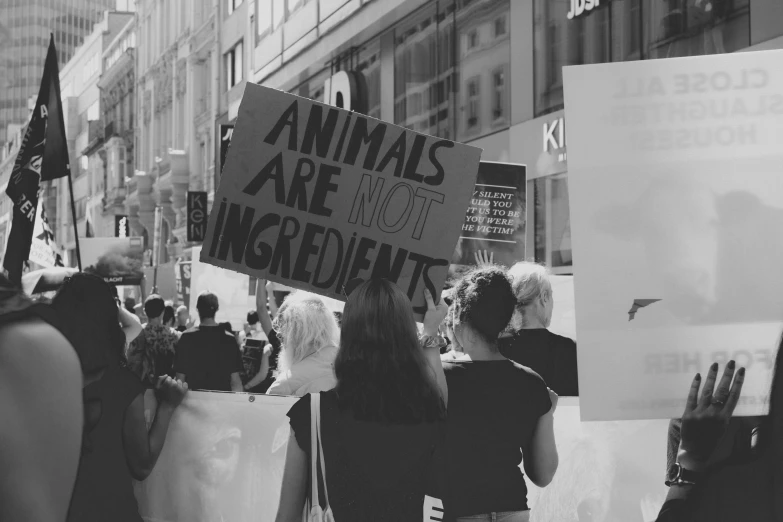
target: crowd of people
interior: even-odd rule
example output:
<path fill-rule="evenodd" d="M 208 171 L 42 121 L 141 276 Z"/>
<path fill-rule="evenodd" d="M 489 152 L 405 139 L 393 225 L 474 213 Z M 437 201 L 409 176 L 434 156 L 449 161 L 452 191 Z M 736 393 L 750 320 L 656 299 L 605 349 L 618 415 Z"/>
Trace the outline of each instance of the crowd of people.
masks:
<path fill-rule="evenodd" d="M 409 298 L 397 285 L 385 279 L 353 280 L 344 284 L 345 310 L 337 317 L 319 296 L 304 292 L 290 293 L 279 306 L 264 280 L 256 284 L 256 304 L 240 332 L 216 320 L 221 306 L 215 294 L 203 293 L 197 299 L 198 324 L 193 323 L 186 308 L 175 309 L 156 294 L 146 298 L 142 306 L 119 300 L 115 289 L 96 276 L 69 273 L 51 284 L 58 290 L 51 302 L 34 301 L 0 277 L 0 408 L 8 420 L 0 430 L 0 520 L 61 521 L 141 521 L 131 482 L 149 477 L 163 448 L 172 415 L 190 390 L 260 393 L 301 397 L 289 411 L 290 429 L 277 522 L 300 522 L 312 488 L 312 432 L 311 401 L 318 397 L 322 451 L 316 479 L 318 503 L 340 522 L 437 520 L 522 522 L 531 519 L 524 476 L 538 487 L 546 487 L 556 475 L 559 461 L 553 422 L 559 396 L 579 395 L 575 342 L 549 332 L 554 298 L 548 272 L 538 264 L 522 262 L 508 269 L 486 262 L 451 282 L 438 301 L 425 289 L 427 311 L 418 326 Z M 663 522 L 694 520 L 775 520 L 783 515 L 783 431 L 781 354 L 778 349 L 768 416 L 751 420 L 733 419 L 745 372 L 730 361 L 719 380 L 717 363 L 694 379 L 682 418 L 672 422 L 669 445 L 669 494 L 657 520 Z M 144 395 L 151 390 L 159 400 L 153 418 L 145 417 Z"/>

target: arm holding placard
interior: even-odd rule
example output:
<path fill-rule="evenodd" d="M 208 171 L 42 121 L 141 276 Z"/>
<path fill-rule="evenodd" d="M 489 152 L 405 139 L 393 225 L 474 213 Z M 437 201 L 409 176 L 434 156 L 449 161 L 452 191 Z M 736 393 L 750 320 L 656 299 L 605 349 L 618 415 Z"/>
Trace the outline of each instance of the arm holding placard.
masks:
<path fill-rule="evenodd" d="M 432 295 L 429 290 L 425 288 L 424 292 L 427 308 L 423 322 L 423 329 L 421 341 L 427 361 L 434 374 L 435 379 L 440 391 L 445 405 L 448 405 L 448 388 L 445 375 L 440 357 L 440 350 L 446 342 L 439 334 L 439 328 L 446 317 L 449 309 L 444 299 L 441 298 L 439 303 L 436 306 Z"/>

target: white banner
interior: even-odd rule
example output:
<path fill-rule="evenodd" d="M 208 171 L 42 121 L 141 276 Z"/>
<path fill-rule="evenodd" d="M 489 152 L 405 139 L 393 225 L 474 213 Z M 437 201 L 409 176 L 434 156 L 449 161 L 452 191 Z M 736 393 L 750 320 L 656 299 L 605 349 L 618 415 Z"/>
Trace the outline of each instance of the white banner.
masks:
<path fill-rule="evenodd" d="M 210 392 L 190 392 L 172 419 L 163 451 L 152 474 L 145 482 L 135 484 L 140 513 L 146 522 L 264 522 L 274 520 L 279 500 L 286 449 L 290 430 L 286 413 L 298 398 Z M 555 431 L 561 464 L 553 481 L 545 490 L 528 483 L 528 495 L 532 522 L 583 520 L 591 512 L 593 521 L 654 521 L 665 498 L 666 445 L 668 421 L 579 422 L 579 398 L 561 398 L 555 416 Z M 148 402 L 148 423 L 154 418 L 154 405 Z"/>
<path fill-rule="evenodd" d="M 144 482 L 135 484 L 140 514 L 146 522 L 204 522 L 221 521 L 232 522 L 273 521 L 277 512 L 286 450 L 290 429 L 286 414 L 298 398 L 210 392 L 189 392 L 185 400 L 174 414 L 163 450 L 153 472 Z M 148 420 L 153 418 L 153 411 L 148 411 Z"/>
<path fill-rule="evenodd" d="M 668 418 L 680 416 L 691 380 L 698 371 L 704 376 L 714 361 L 724 364 L 733 358 L 748 371 L 737 415 L 757 415 L 765 412 L 775 348 L 783 325 L 783 279 L 777 274 L 783 263 L 783 189 L 783 75 L 781 50 L 564 68 L 573 249 L 578 265 L 575 281 L 580 388 L 583 420 Z"/>

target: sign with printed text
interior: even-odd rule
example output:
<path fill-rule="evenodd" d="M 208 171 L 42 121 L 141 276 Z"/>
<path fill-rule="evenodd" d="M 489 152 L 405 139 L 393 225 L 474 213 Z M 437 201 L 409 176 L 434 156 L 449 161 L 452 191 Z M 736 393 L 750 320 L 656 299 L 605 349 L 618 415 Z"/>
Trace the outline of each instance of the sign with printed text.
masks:
<path fill-rule="evenodd" d="M 143 263 L 143 237 L 130 237 L 128 238 L 79 238 L 81 257 L 85 272 L 101 277 L 107 282 L 114 285 L 139 285 L 144 278 Z"/>
<path fill-rule="evenodd" d="M 207 192 L 197 191 L 189 191 L 187 194 L 187 242 L 203 242 L 206 234 L 208 212 L 207 210 L 208 200 Z"/>
<path fill-rule="evenodd" d="M 491 253 L 495 263 L 509 267 L 525 258 L 526 194 L 526 169 L 524 165 L 481 161 L 479 168 L 477 181 L 463 222 L 461 236 L 453 257 L 453 264 L 472 265 L 477 264 L 477 255 L 481 252 Z"/>
<path fill-rule="evenodd" d="M 344 283 L 354 278 L 384 277 L 397 283 L 412 301 L 420 319 L 426 308 L 423 291 L 426 286 L 438 297 L 445 279 L 475 185 L 481 149 L 417 133 L 382 121 L 264 87 L 248 84 L 243 98 L 221 182 L 210 217 L 201 261 L 342 300 Z"/>
<path fill-rule="evenodd" d="M 697 372 L 704 376 L 714 361 L 723 366 L 731 359 L 748 370 L 736 415 L 758 415 L 767 412 L 770 379 L 783 322 L 783 278 L 775 276 L 783 261 L 783 171 L 783 51 L 772 51 L 565 68 L 565 100 L 569 139 L 569 188 L 574 257 L 578 264 L 575 286 L 580 388 L 583 420 L 674 418 L 682 415 L 690 383 Z"/>

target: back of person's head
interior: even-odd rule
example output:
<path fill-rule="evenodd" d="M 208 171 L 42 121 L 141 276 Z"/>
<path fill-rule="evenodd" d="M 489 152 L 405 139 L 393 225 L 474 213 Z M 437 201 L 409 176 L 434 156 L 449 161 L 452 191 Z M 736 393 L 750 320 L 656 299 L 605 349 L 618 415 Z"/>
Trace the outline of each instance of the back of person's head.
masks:
<path fill-rule="evenodd" d="M 454 322 L 453 328 L 457 328 L 461 324 L 466 324 L 485 341 L 494 344 L 510 322 L 517 301 L 513 293 L 510 279 L 504 268 L 496 266 L 490 266 L 471 270 L 466 273 L 456 284 L 451 292 L 454 314 L 453 318 Z"/>
<path fill-rule="evenodd" d="M 144 313 L 149 320 L 160 318 L 163 314 L 166 307 L 163 298 L 157 294 L 152 294 L 145 299 L 144 308 Z"/>
<path fill-rule="evenodd" d="M 175 319 L 175 311 L 172 305 L 166 305 L 164 309 L 163 316 L 163 324 L 169 326 L 173 326 Z"/>
<path fill-rule="evenodd" d="M 548 326 L 551 320 L 551 307 L 548 313 L 542 305 L 543 302 L 551 301 L 553 296 L 549 270 L 540 264 L 529 262 L 518 262 L 507 272 L 512 280 L 513 291 L 517 301 L 517 309 L 513 321 L 514 329 L 520 329 L 528 321 L 530 313 L 536 313 L 542 316 L 535 319 Z"/>
<path fill-rule="evenodd" d="M 218 296 L 210 292 L 206 291 L 200 294 L 197 299 L 197 303 L 196 307 L 200 318 L 202 321 L 206 319 L 214 319 L 219 308 Z"/>
<path fill-rule="evenodd" d="M 252 310 L 247 313 L 246 319 L 246 323 L 247 321 L 248 325 L 253 326 L 259 322 L 259 316 L 257 312 L 258 311 Z"/>
<path fill-rule="evenodd" d="M 57 313 L 67 336 L 78 353 L 82 366 L 82 370 L 85 375 L 91 375 L 108 367 L 118 365 L 124 362 L 125 336 L 118 319 L 118 305 L 111 288 L 103 279 L 89 274 L 79 273 L 66 280 L 53 299 L 52 307 Z"/>
<path fill-rule="evenodd" d="M 176 312 L 177 318 L 180 322 L 186 322 L 189 318 L 189 313 L 188 309 L 185 305 L 181 305 L 177 308 Z"/>
<path fill-rule="evenodd" d="M 294 365 L 327 346 L 337 346 L 341 334 L 335 318 L 322 299 L 317 295 L 301 291 L 297 291 L 288 295 L 275 318 L 274 326 L 283 344 L 283 350 L 280 355 L 279 362 L 279 371 L 284 374 Z"/>
<path fill-rule="evenodd" d="M 357 419 L 395 423 L 412 423 L 441 419 L 445 413 L 435 376 L 428 364 L 418 340 L 418 333 L 410 300 L 398 286 L 384 279 L 372 279 L 360 285 L 350 293 L 343 311 L 340 347 L 335 363 L 335 372 L 338 382 L 337 389 L 341 408 L 351 410 Z"/>

